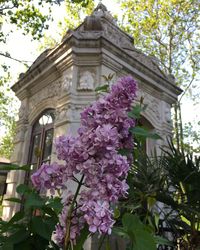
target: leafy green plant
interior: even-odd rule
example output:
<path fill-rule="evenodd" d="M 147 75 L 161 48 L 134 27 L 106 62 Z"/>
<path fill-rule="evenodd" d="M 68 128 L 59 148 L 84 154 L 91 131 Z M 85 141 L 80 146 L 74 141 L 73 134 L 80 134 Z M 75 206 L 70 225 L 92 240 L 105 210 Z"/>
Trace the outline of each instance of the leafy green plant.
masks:
<path fill-rule="evenodd" d="M 60 248 L 52 241 L 51 237 L 56 225 L 58 221 L 58 214 L 62 208 L 59 197 L 41 197 L 38 192 L 31 188 L 23 184 L 22 184 L 17 187 L 17 191 L 22 197 L 21 199 L 13 198 L 7 199 L 8 201 L 17 203 L 21 205 L 21 210 L 16 213 L 8 222 L 0 220 L 0 250 L 7 250 L 11 249 L 16 250 L 39 250 L 52 249 L 56 250 Z"/>
<path fill-rule="evenodd" d="M 134 150 L 134 152 L 137 157 L 133 165 L 132 166 L 128 176 L 129 192 L 127 199 L 122 200 L 120 204 L 120 210 L 122 214 L 127 213 L 132 214 L 140 220 L 140 223 L 143 224 L 143 229 L 150 233 L 147 237 L 152 237 L 152 242 L 163 245 L 173 245 L 173 242 L 169 242 L 161 230 L 160 232 L 161 216 L 166 213 L 162 209 L 158 204 L 160 192 L 166 192 L 167 188 L 166 181 L 166 176 L 163 167 L 163 157 L 158 157 L 155 152 L 154 157 L 149 157 L 140 147 Z M 148 248 L 151 246 L 140 248 L 139 249 L 156 249 L 154 244 L 152 243 L 152 248 Z M 161 234 L 162 238 L 158 236 Z M 137 249 L 139 248 L 132 248 Z"/>
<path fill-rule="evenodd" d="M 135 250 L 144 249 L 155 250 L 156 248 L 156 242 L 155 242 L 150 228 L 142 223 L 137 215 L 129 214 L 131 213 L 126 213 L 122 218 L 122 227 L 116 228 L 115 231 L 117 233 L 122 237 L 129 240 L 127 250 Z"/>
<path fill-rule="evenodd" d="M 180 238 L 180 243 L 181 249 L 198 249 L 200 246 L 200 181 L 199 183 L 200 175 L 200 157 L 198 156 L 195 157 L 189 154 L 185 155 L 181 152 L 175 148 L 171 141 L 169 145 L 170 150 L 166 151 L 165 149 L 165 159 L 163 167 L 167 173 L 168 179 L 168 183 L 169 189 L 167 195 L 163 195 L 158 198 L 171 207 L 172 210 L 175 211 L 178 216 L 174 216 L 172 223 L 175 225 L 179 232 Z"/>

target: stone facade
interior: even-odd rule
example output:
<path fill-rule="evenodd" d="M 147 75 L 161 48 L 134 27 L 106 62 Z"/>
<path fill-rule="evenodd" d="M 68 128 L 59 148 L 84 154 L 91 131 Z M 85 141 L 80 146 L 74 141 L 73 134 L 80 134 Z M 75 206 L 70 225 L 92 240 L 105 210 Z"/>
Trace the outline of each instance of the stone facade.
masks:
<path fill-rule="evenodd" d="M 142 98 L 148 106 L 143 115 L 150 125 L 151 129 L 157 132 L 165 140 L 151 141 L 147 141 L 147 152 L 150 152 L 153 146 L 158 146 L 164 143 L 166 138 L 172 132 L 171 111 L 171 106 L 177 100 L 177 96 L 181 93 L 180 89 L 176 87 L 172 78 L 165 75 L 159 68 L 154 59 L 143 54 L 135 48 L 133 39 L 121 30 L 115 23 L 114 19 L 103 5 L 99 4 L 91 16 L 87 17 L 83 23 L 75 30 L 67 32 L 60 45 L 41 54 L 29 69 L 12 88 L 21 102 L 21 106 L 19 112 L 19 118 L 15 140 L 15 150 L 11 162 L 22 165 L 27 164 L 32 127 L 35 120 L 42 111 L 51 108 L 56 110 L 56 117 L 54 127 L 54 137 L 68 133 L 76 133 L 80 120 L 79 114 L 84 107 L 94 101 L 97 97 L 95 90 L 96 87 L 105 84 L 103 75 L 108 76 L 110 73 L 114 75 L 113 82 L 119 77 L 125 75 L 131 75 L 137 80 L 139 89 L 138 93 L 137 102 Z M 7 182 L 8 186 L 7 191 L 6 198 L 14 196 L 16 185 L 24 182 L 24 173 L 16 172 L 13 171 L 8 174 Z M 4 208 L 3 215 L 4 219 L 9 219 L 15 212 L 19 208 L 4 200 Z M 56 159 L 53 148 L 52 156 L 52 160 Z"/>

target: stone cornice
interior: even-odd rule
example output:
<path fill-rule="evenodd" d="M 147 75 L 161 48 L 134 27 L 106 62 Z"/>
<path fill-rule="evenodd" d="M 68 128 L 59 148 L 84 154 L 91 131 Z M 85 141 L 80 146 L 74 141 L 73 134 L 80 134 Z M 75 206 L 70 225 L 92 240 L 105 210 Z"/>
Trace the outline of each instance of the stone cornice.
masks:
<path fill-rule="evenodd" d="M 183 91 L 179 88 L 166 77 L 163 76 L 154 71 L 146 65 L 145 65 L 136 58 L 132 56 L 125 50 L 116 45 L 111 41 L 104 37 L 101 32 L 95 32 L 96 36 L 90 37 L 92 36 L 87 37 L 80 32 L 72 32 L 61 44 L 47 54 L 45 58 L 31 66 L 31 67 L 27 72 L 12 88 L 15 92 L 20 92 L 20 90 L 25 88 L 29 85 L 34 81 L 46 73 L 54 68 L 55 71 L 61 71 L 65 68 L 74 64 L 83 66 L 84 62 L 79 59 L 80 55 L 83 59 L 83 57 L 87 55 L 89 60 L 85 57 L 85 65 L 91 61 L 91 56 L 95 55 L 94 56 L 94 61 L 92 62 L 94 65 L 98 65 L 98 63 L 109 64 L 113 63 L 108 61 L 115 61 L 116 68 L 125 69 L 125 71 L 130 71 L 130 74 L 133 73 L 139 78 L 143 81 L 162 92 L 168 93 L 172 99 L 171 101 L 174 102 L 179 94 Z M 118 62 L 114 59 L 114 55 L 118 58 Z M 118 67 L 119 64 L 122 64 L 123 66 Z M 78 35 L 82 34 L 84 37 Z"/>

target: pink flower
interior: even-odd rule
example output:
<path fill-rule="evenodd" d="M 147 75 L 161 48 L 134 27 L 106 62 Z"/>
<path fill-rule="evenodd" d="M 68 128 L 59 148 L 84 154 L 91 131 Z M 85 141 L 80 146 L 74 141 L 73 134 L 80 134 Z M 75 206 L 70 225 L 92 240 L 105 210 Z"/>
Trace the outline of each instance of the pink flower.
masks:
<path fill-rule="evenodd" d="M 38 190 L 47 191 L 45 190 L 50 190 L 51 194 L 55 194 L 55 190 L 61 189 L 63 186 L 63 181 L 64 167 L 63 165 L 59 165 L 56 163 L 54 163 L 50 165 L 48 164 L 43 164 L 31 177 L 32 182 L 34 187 Z"/>
<path fill-rule="evenodd" d="M 127 195 L 128 187 L 126 180 L 131 160 L 131 154 L 128 158 L 119 154 L 119 149 L 125 149 L 132 150 L 133 146 L 133 138 L 129 131 L 130 128 L 135 126 L 135 121 L 127 116 L 127 112 L 130 111 L 132 103 L 136 96 L 136 83 L 131 76 L 120 78 L 112 87 L 109 93 L 86 108 L 81 113 L 81 127 L 79 128 L 77 137 L 65 136 L 61 136 L 55 142 L 58 159 L 65 161 L 64 165 L 53 164 L 49 165 L 43 165 L 32 177 L 33 184 L 38 190 L 43 189 L 49 189 L 53 194 L 57 188 L 62 190 L 62 202 L 64 205 L 63 211 L 59 217 L 59 224 L 56 228 L 56 239 L 61 247 L 63 243 L 68 209 L 74 197 L 66 191 L 68 182 L 74 180 L 75 174 L 84 175 L 84 182 L 85 190 L 80 193 L 73 211 L 72 216 L 70 232 L 70 238 L 75 243 L 78 235 L 86 222 L 89 227 L 89 231 L 92 233 L 98 232 L 102 234 L 110 234 L 114 223 L 111 205 Z"/>

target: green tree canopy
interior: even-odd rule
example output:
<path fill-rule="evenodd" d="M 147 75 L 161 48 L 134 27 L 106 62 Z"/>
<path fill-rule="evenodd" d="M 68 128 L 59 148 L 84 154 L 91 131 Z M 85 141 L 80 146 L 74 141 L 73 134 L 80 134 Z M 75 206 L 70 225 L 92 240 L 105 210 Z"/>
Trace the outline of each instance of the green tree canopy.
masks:
<path fill-rule="evenodd" d="M 4 156 L 9 158 L 13 148 L 13 138 L 15 131 L 16 124 L 15 123 L 15 119 L 17 108 L 15 108 L 15 103 L 13 103 L 13 99 L 10 88 L 10 83 L 12 79 L 12 73 L 9 68 L 9 64 L 8 60 L 13 60 L 19 63 L 27 64 L 27 62 L 13 57 L 10 52 L 6 49 L 6 45 L 9 35 L 17 29 L 20 29 L 24 35 L 30 33 L 33 39 L 41 39 L 44 29 L 48 29 L 48 22 L 51 18 L 51 8 L 53 4 L 58 4 L 61 2 L 58 0 L 44 0 L 46 1 L 38 0 L 39 1 L 31 0 L 1 0 L 0 3 L 0 76 L 0 126 L 4 126 L 6 133 L 4 137 L 0 141 L 0 155 Z M 48 11 L 44 12 L 45 7 Z M 11 105 L 12 107 L 12 112 L 11 109 Z"/>
<path fill-rule="evenodd" d="M 181 116 L 180 105 L 183 96 L 194 87 L 197 80 L 198 73 L 200 66 L 200 35 L 199 31 L 200 25 L 200 19 L 199 15 L 200 7 L 200 0 L 170 0 L 166 1 L 162 0 L 151 0 L 147 1 L 143 0 L 120 0 L 121 6 L 123 13 L 121 27 L 127 32 L 133 35 L 136 47 L 140 49 L 147 54 L 156 58 L 158 63 L 164 72 L 169 75 L 174 76 L 177 85 L 183 87 L 183 92 L 175 106 L 175 123 L 174 121 L 177 146 L 183 148 L 183 132 Z"/>
<path fill-rule="evenodd" d="M 0 126 L 6 127 L 6 133 L 4 137 L 0 139 L 0 154 L 9 158 L 13 148 L 13 141 L 14 131 L 16 126 L 15 119 L 17 112 L 17 105 L 10 113 L 10 107 L 13 103 L 12 92 L 10 89 L 10 82 L 13 81 L 11 69 L 9 67 L 9 60 L 24 64 L 27 68 L 30 63 L 22 59 L 16 58 L 10 52 L 5 45 L 11 32 L 12 33 L 17 29 L 21 31 L 25 35 L 29 34 L 35 41 L 43 38 L 46 44 L 41 47 L 43 48 L 56 43 L 48 38 L 45 39 L 44 31 L 48 29 L 50 24 L 53 20 L 54 5 L 59 5 L 65 0 L 0 0 L 0 45 L 2 45 L 0 48 L 0 76 Z M 72 27 L 78 25 L 79 21 L 84 17 L 85 13 L 88 14 L 92 11 L 94 4 L 92 0 L 66 0 L 65 5 L 67 17 L 65 20 L 64 25 L 60 24 L 63 27 L 61 33 L 62 31 Z M 15 105 L 11 106 L 15 107 Z"/>

